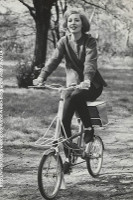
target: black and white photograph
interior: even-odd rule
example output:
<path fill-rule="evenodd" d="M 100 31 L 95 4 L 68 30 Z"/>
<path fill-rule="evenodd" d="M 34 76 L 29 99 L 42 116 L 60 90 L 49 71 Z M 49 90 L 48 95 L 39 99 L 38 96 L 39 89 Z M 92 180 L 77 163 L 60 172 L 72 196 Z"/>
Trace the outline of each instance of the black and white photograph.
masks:
<path fill-rule="evenodd" d="M 0 200 L 133 200 L 133 0 L 88 0 L 0 0 L 0 114 Z"/>

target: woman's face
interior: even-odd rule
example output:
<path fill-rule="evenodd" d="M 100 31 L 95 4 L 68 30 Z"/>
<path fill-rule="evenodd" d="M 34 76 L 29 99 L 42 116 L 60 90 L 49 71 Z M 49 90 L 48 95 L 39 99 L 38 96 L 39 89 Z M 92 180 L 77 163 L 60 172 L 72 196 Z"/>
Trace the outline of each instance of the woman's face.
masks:
<path fill-rule="evenodd" d="M 81 32 L 82 28 L 82 22 L 79 14 L 71 14 L 68 18 L 67 23 L 67 27 L 70 32 L 74 34 L 74 33 L 78 33 Z"/>

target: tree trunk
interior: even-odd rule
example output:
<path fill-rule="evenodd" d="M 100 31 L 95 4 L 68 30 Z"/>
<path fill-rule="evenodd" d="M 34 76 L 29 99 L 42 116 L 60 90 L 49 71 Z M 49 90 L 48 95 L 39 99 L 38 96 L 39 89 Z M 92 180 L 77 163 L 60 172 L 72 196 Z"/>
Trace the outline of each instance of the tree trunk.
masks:
<path fill-rule="evenodd" d="M 35 23 L 36 21 L 36 40 L 35 44 L 34 61 L 34 65 L 36 65 L 42 67 L 41 63 L 45 63 L 46 58 L 47 46 L 47 39 L 49 27 L 50 24 L 51 10 L 53 3 L 57 0 L 33 0 L 33 2 L 36 14 Z"/>

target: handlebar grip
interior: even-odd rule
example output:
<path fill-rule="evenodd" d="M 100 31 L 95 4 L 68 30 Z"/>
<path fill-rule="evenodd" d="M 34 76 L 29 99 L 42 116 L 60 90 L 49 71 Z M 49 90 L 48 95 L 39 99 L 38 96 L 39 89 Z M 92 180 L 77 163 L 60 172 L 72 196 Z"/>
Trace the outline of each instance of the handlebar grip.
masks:
<path fill-rule="evenodd" d="M 45 86 L 28 86 L 29 90 L 30 88 L 37 89 L 45 89 Z"/>

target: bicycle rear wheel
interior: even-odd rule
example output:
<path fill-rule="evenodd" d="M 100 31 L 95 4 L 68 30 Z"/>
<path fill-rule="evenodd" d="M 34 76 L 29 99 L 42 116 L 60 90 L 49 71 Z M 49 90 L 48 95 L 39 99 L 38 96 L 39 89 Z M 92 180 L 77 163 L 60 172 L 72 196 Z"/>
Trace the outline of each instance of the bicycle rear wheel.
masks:
<path fill-rule="evenodd" d="M 62 180 L 62 162 L 60 156 L 56 156 L 54 152 L 51 152 L 46 155 L 43 156 L 40 162 L 40 164 L 38 170 L 38 184 L 41 195 L 46 199 L 54 199 L 57 194 L 60 188 Z"/>
<path fill-rule="evenodd" d="M 89 145 L 91 145 L 89 150 L 88 155 L 86 159 L 87 166 L 88 172 L 89 172 L 91 176 L 96 177 L 97 177 L 101 169 L 103 160 L 103 150 L 104 148 L 102 140 L 99 136 L 95 136 L 94 139 L 94 141 Z"/>

